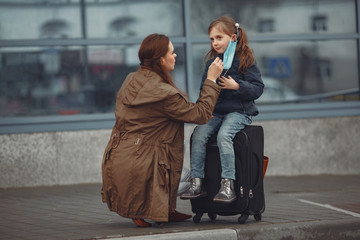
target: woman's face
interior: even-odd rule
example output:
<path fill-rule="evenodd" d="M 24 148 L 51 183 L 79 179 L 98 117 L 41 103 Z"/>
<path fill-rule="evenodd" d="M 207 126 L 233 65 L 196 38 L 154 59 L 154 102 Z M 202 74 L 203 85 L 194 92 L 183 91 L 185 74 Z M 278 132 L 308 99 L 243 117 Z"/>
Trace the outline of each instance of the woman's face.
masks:
<path fill-rule="evenodd" d="M 223 54 L 226 50 L 228 46 L 231 36 L 228 35 L 223 32 L 218 28 L 217 27 L 213 27 L 211 30 L 209 35 L 213 49 L 219 54 Z M 232 36 L 233 38 L 235 37 L 233 36 Z M 235 33 L 234 35 L 236 36 Z"/>
<path fill-rule="evenodd" d="M 169 49 L 167 53 L 164 57 L 160 58 L 162 59 L 160 60 L 164 71 L 166 72 L 170 72 L 170 71 L 174 70 L 175 63 L 175 59 L 177 55 L 174 52 L 174 47 L 170 40 L 169 42 Z"/>

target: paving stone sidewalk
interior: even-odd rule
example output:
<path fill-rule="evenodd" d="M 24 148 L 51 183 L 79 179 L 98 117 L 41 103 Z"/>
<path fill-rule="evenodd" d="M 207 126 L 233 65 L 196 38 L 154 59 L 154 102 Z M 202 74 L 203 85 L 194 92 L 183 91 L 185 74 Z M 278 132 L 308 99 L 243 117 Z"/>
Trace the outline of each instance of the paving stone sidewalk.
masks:
<path fill-rule="evenodd" d="M 168 223 L 161 227 L 141 228 L 135 227 L 129 219 L 123 218 L 112 212 L 108 211 L 107 206 L 101 202 L 100 192 L 101 184 L 87 184 L 45 187 L 0 189 L 0 239 L 44 240 L 67 239 L 71 240 L 86 239 L 117 239 L 121 240 L 130 239 L 225 239 L 360 239 L 360 175 L 340 176 L 321 175 L 321 176 L 275 177 L 267 176 L 264 181 L 266 201 L 266 208 L 261 221 L 256 222 L 251 216 L 244 226 L 237 223 L 238 216 L 218 216 L 216 220 L 212 222 L 205 214 L 200 223 L 195 223 L 191 220 L 179 223 Z M 178 199 L 178 210 L 182 212 L 192 214 L 190 202 Z"/>

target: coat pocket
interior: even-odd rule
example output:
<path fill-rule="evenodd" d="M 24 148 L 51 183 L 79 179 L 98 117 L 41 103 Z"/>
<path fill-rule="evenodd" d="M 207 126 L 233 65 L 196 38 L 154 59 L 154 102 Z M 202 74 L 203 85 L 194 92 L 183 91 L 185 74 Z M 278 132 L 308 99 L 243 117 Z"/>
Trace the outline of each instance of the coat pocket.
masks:
<path fill-rule="evenodd" d="M 159 163 L 158 166 L 158 180 L 159 186 L 163 187 L 167 192 L 169 189 L 169 168 L 164 164 Z"/>
<path fill-rule="evenodd" d="M 156 153 L 158 161 L 157 163 L 158 167 L 157 166 L 158 172 L 158 182 L 160 186 L 165 188 L 168 192 L 169 187 L 170 177 L 169 175 L 170 167 L 168 160 L 168 151 L 167 144 L 165 144 L 160 147 L 158 152 Z"/>
<path fill-rule="evenodd" d="M 106 163 L 106 162 L 110 157 L 112 150 L 117 148 L 119 144 L 122 134 L 119 132 L 114 132 L 112 135 L 110 140 L 105 150 L 104 157 L 104 163 Z"/>

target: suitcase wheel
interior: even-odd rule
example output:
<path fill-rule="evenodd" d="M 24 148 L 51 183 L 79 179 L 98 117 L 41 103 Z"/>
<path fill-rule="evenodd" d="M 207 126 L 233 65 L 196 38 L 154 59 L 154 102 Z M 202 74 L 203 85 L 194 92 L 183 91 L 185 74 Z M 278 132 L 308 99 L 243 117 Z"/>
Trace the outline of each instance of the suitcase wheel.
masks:
<path fill-rule="evenodd" d="M 260 214 L 256 214 L 254 215 L 254 219 L 257 221 L 261 221 L 262 217 L 261 212 Z"/>
<path fill-rule="evenodd" d="M 203 213 L 196 213 L 196 214 L 193 218 L 193 222 L 195 223 L 199 223 L 203 215 Z"/>
<path fill-rule="evenodd" d="M 214 213 L 208 213 L 208 218 L 209 216 L 210 220 L 214 221 L 216 219 L 217 215 Z"/>
<path fill-rule="evenodd" d="M 244 224 L 249 217 L 249 215 L 247 214 L 242 214 L 238 219 L 238 223 L 240 224 Z"/>

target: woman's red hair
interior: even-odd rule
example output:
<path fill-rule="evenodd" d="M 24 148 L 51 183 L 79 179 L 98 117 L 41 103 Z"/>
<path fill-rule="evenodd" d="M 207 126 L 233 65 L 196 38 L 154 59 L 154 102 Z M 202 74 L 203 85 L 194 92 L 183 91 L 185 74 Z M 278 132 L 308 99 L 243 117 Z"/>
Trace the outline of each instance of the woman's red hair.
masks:
<path fill-rule="evenodd" d="M 139 50 L 138 55 L 140 62 L 141 67 L 151 70 L 159 75 L 167 82 L 171 85 L 175 87 L 169 73 L 164 71 L 160 62 L 161 57 L 165 56 L 169 50 L 169 45 L 170 41 L 168 37 L 162 34 L 151 34 L 144 39 L 141 45 Z"/>

